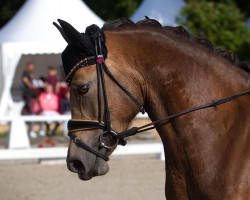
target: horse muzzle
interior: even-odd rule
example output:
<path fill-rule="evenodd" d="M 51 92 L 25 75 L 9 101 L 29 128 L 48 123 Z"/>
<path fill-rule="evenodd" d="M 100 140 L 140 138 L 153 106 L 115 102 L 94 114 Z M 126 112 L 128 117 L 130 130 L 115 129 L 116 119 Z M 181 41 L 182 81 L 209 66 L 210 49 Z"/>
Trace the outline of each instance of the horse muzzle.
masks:
<path fill-rule="evenodd" d="M 70 171 L 74 173 L 77 173 L 80 179 L 83 180 L 88 180 L 95 176 L 98 176 L 106 174 L 109 170 L 109 168 L 108 164 L 103 158 L 99 157 L 92 153 L 79 146 L 78 144 L 71 140 L 69 145 L 67 159 L 67 166 Z M 99 142 L 97 137 L 94 144 L 90 139 L 85 141 L 87 145 L 96 151 L 105 156 L 108 152 L 108 150 L 104 148 L 99 148 Z"/>

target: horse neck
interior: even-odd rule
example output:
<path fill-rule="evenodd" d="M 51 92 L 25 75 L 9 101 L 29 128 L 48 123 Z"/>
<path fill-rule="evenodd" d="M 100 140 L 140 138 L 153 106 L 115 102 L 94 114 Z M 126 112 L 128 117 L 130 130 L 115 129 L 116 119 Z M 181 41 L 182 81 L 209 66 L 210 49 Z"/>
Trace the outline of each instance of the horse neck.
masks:
<path fill-rule="evenodd" d="M 147 112 L 152 121 L 159 119 L 178 112 L 244 91 L 249 90 L 250 86 L 249 75 L 233 66 L 221 58 L 210 53 L 191 43 L 186 41 L 182 41 L 176 37 L 165 35 L 155 32 L 151 33 L 139 32 L 129 34 L 113 35 L 115 49 L 119 48 L 119 53 L 115 57 L 120 56 L 124 58 L 121 63 L 125 62 L 127 67 L 132 71 L 132 73 L 124 67 L 123 72 L 125 74 L 133 80 L 139 80 L 140 88 L 142 92 L 143 100 Z M 189 188 L 188 196 L 192 196 L 196 199 L 202 199 L 202 193 L 207 193 L 211 190 L 222 189 L 214 181 L 218 177 L 223 176 L 223 173 L 227 173 L 236 162 L 231 163 L 232 154 L 236 152 L 236 157 L 242 154 L 241 150 L 237 149 L 238 145 L 235 145 L 239 138 L 248 138 L 240 144 L 243 146 L 248 145 L 249 139 L 248 133 L 249 125 L 247 121 L 247 117 L 250 113 L 249 108 L 243 105 L 248 105 L 248 97 L 243 97 L 235 101 L 221 105 L 217 108 L 211 108 L 204 110 L 194 112 L 180 117 L 174 120 L 169 124 L 157 129 L 163 141 L 166 158 L 166 194 L 171 199 L 178 199 L 177 196 L 186 196 L 187 188 Z M 228 164 L 223 170 L 225 171 L 220 171 L 223 162 L 228 162 Z M 230 183 L 230 177 L 228 177 L 224 184 Z M 237 174 L 237 168 L 236 166 L 232 174 Z M 216 191 L 224 195 L 223 191 Z M 237 131 L 237 138 L 234 137 Z M 231 147 L 230 152 L 227 146 Z M 240 120 L 240 125 L 236 122 Z M 131 84 L 137 84 L 132 81 Z"/>
<path fill-rule="evenodd" d="M 249 90 L 250 84 L 249 74 L 240 69 L 232 65 L 226 60 L 189 41 L 173 36 L 170 34 L 154 33 L 153 36 L 149 34 L 145 34 L 144 45 L 136 45 L 138 54 L 137 59 L 142 60 L 140 64 L 136 63 L 137 70 L 143 76 L 145 88 L 144 93 L 147 111 L 150 117 L 154 120 L 161 118 L 165 116 L 207 103 L 214 100 L 224 98 L 243 91 Z M 139 37 L 143 40 L 143 35 L 139 33 Z M 144 57 L 140 53 L 145 52 Z"/>
<path fill-rule="evenodd" d="M 112 38 L 114 49 L 120 49 L 115 53 L 111 52 L 114 62 L 123 64 L 124 68 L 119 70 L 130 80 L 137 92 L 137 96 L 141 102 L 145 104 L 148 113 L 151 119 L 155 120 L 174 113 L 193 107 L 204 104 L 211 101 L 229 96 L 249 89 L 250 83 L 249 75 L 231 64 L 224 59 L 214 54 L 191 42 L 170 34 L 154 31 L 150 29 L 149 31 L 139 30 L 135 31 L 113 32 L 107 36 Z M 120 68 L 120 64 L 114 64 L 115 67 Z"/>

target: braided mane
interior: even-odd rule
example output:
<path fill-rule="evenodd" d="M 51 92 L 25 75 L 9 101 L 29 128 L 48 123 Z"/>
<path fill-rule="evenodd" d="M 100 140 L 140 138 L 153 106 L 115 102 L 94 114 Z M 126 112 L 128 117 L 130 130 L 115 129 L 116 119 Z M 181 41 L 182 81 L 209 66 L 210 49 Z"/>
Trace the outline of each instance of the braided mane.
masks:
<path fill-rule="evenodd" d="M 181 26 L 174 27 L 168 26 L 162 26 L 157 20 L 148 18 L 148 17 L 135 23 L 129 19 L 124 17 L 121 17 L 112 22 L 108 22 L 103 25 L 102 30 L 106 31 L 107 30 L 112 30 L 127 27 L 153 27 L 153 28 L 162 30 L 162 31 L 170 33 L 175 35 L 183 39 L 191 41 L 210 51 L 211 51 L 215 54 L 220 56 L 228 61 L 233 65 L 249 73 L 250 75 L 250 62 L 248 61 L 239 61 L 238 56 L 233 53 L 224 49 L 220 48 L 215 48 L 212 42 L 205 38 L 191 36 L 185 28 Z"/>

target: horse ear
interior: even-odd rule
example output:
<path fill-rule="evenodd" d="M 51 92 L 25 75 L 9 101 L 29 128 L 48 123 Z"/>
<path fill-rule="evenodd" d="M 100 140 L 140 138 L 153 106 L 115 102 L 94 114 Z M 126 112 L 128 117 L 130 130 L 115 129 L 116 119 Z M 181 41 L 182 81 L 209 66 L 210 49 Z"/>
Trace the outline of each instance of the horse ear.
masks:
<path fill-rule="evenodd" d="M 67 43 L 71 43 L 70 42 L 66 36 L 63 30 L 57 23 L 53 22 L 53 25 L 58 29 L 62 36 L 64 38 Z"/>
<path fill-rule="evenodd" d="M 80 50 L 90 55 L 93 55 L 94 53 L 94 47 L 90 39 L 85 33 L 81 33 L 77 31 L 74 27 L 67 22 L 62 20 L 58 19 L 58 21 L 60 24 L 64 34 L 63 38 L 64 37 L 68 44 L 71 44 L 76 47 Z"/>

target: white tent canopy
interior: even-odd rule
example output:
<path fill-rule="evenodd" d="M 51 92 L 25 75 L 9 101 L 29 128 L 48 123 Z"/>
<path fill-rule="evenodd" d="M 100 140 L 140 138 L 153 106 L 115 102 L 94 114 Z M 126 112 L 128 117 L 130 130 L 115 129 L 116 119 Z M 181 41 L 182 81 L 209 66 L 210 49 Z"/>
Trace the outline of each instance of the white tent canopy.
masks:
<path fill-rule="evenodd" d="M 66 43 L 57 30 L 51 23 L 59 18 L 69 22 L 77 29 L 82 32 L 84 32 L 86 27 L 92 24 L 97 24 L 98 26 L 102 26 L 104 22 L 96 15 L 80 0 L 27 0 L 22 7 L 17 13 L 0 31 L 0 116 L 4 116 L 12 113 L 10 112 L 13 108 L 13 102 L 10 91 L 15 72 L 22 55 L 33 54 L 31 55 L 40 54 L 60 54 L 66 46 Z"/>
<path fill-rule="evenodd" d="M 158 20 L 162 25 L 166 25 L 175 26 L 177 25 L 176 20 L 176 16 L 179 14 L 180 10 L 185 4 L 183 0 L 144 0 L 134 14 L 132 15 L 131 20 L 135 22 L 136 22 L 145 18 L 145 16 Z"/>

